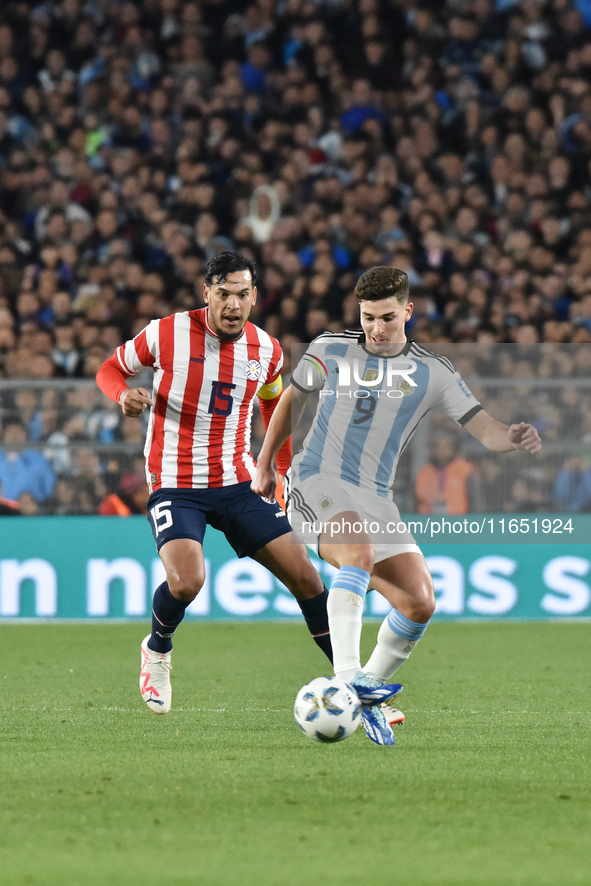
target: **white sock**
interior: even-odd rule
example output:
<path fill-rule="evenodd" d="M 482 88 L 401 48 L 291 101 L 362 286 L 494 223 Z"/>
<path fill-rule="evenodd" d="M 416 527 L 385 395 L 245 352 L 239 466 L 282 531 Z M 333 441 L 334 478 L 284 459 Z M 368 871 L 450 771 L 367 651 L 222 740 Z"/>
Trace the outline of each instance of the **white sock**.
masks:
<path fill-rule="evenodd" d="M 395 610 L 392 611 L 379 628 L 376 647 L 363 669 L 366 673 L 374 675 L 383 682 L 388 682 L 392 676 L 408 658 L 429 624 L 411 622 Z M 414 638 L 400 635 L 400 629 L 406 634 L 414 634 Z"/>
<path fill-rule="evenodd" d="M 333 652 L 333 663 L 335 675 L 345 680 L 350 680 L 360 669 L 360 641 L 365 593 L 369 580 L 369 574 L 357 567 L 343 566 L 336 575 L 329 591 L 327 607 L 331 641 Z"/>

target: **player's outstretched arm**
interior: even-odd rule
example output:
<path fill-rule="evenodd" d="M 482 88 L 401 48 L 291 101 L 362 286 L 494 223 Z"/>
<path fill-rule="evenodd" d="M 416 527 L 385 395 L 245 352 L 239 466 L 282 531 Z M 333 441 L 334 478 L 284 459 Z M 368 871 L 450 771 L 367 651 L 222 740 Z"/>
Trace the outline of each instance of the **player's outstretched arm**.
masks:
<path fill-rule="evenodd" d="M 523 422 L 509 426 L 493 418 L 482 409 L 471 419 L 464 426 L 466 430 L 483 444 L 489 450 L 499 452 L 505 452 L 517 450 L 523 450 L 535 453 L 541 450 L 542 444 L 537 430 L 530 424 Z"/>
<path fill-rule="evenodd" d="M 291 433 L 292 429 L 292 409 L 295 428 L 302 414 L 305 404 L 305 396 L 291 385 L 285 390 L 272 415 L 261 450 L 257 459 L 257 467 L 251 485 L 252 490 L 259 495 L 273 500 L 277 483 L 276 474 L 273 465 L 278 452 Z"/>

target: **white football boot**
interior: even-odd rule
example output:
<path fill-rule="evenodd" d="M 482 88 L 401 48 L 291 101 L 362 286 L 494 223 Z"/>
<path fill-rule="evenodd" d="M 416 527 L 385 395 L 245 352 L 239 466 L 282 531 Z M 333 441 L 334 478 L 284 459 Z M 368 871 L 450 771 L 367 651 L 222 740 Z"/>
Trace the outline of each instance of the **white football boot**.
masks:
<path fill-rule="evenodd" d="M 141 668 L 139 684 L 141 695 L 151 711 L 157 714 L 165 714 L 169 712 L 171 705 L 171 697 L 172 693 L 170 677 L 171 663 L 171 652 L 165 653 L 157 653 L 148 648 L 148 642 L 150 634 L 141 643 Z"/>
<path fill-rule="evenodd" d="M 405 715 L 398 709 L 393 707 L 388 703 L 384 703 L 379 706 L 384 714 L 387 721 L 391 727 L 398 725 L 404 725 L 405 719 Z"/>

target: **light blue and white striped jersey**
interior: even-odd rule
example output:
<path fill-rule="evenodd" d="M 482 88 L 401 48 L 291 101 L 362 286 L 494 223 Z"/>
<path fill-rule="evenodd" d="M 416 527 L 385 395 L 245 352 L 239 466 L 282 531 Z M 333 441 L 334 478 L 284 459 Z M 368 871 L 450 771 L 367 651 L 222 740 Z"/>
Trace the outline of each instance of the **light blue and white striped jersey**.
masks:
<path fill-rule="evenodd" d="M 313 341 L 292 374 L 291 383 L 305 393 L 319 392 L 319 403 L 312 426 L 306 436 L 302 450 L 295 454 L 292 463 L 292 482 L 302 481 L 315 474 L 337 477 L 389 499 L 398 461 L 421 420 L 429 409 L 438 409 L 462 425 L 483 408 L 448 359 L 430 351 L 411 340 L 396 358 L 373 355 L 364 348 L 364 333 L 348 332 L 324 333 Z"/>

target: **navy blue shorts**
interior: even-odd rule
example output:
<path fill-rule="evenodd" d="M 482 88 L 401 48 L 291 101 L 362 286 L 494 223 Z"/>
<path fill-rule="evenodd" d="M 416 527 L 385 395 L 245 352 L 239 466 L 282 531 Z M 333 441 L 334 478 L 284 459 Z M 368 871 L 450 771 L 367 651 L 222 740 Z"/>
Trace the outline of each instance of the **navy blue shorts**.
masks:
<path fill-rule="evenodd" d="M 255 494 L 248 481 L 230 486 L 209 489 L 171 488 L 158 489 L 151 494 L 148 501 L 148 518 L 158 550 L 170 539 L 186 538 L 193 539 L 202 544 L 207 524 L 224 533 L 228 541 L 239 557 L 252 556 L 273 539 L 292 531 L 285 513 L 278 504 L 272 504 Z"/>

